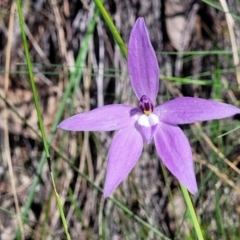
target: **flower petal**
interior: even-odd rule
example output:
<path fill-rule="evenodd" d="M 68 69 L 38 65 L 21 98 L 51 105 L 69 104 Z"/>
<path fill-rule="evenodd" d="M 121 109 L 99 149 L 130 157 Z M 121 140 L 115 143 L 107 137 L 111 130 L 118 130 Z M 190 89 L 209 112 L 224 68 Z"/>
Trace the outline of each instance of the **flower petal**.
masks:
<path fill-rule="evenodd" d="M 151 142 L 155 132 L 157 125 L 155 125 L 148 127 L 143 126 L 139 125 L 143 137 L 147 143 L 148 145 Z"/>
<path fill-rule="evenodd" d="M 142 134 L 144 138 L 148 144 L 151 142 L 155 131 L 158 123 L 159 123 L 159 121 L 158 117 L 154 114 L 150 113 L 152 114 L 146 115 L 147 114 L 142 114 L 138 119 L 138 126 L 140 127 L 141 131 Z"/>
<path fill-rule="evenodd" d="M 162 122 L 160 122 L 155 132 L 154 138 L 155 142 L 156 149 L 164 164 L 175 177 L 194 195 L 197 191 L 197 187 L 195 175 L 191 150 L 188 140 L 180 128 L 177 126 L 168 125 Z"/>
<path fill-rule="evenodd" d="M 138 18 L 131 32 L 128 47 L 128 69 L 132 86 L 135 93 L 139 101 L 143 95 L 148 96 L 155 105 L 157 93 L 159 88 L 159 68 L 157 58 L 153 48 L 150 41 L 147 29 L 144 22 L 143 18 Z"/>
<path fill-rule="evenodd" d="M 130 127 L 119 130 L 115 136 L 111 144 L 108 156 L 108 160 L 107 171 L 104 189 L 104 197 L 108 197 L 114 190 L 123 180 L 129 173 L 135 165 L 139 158 L 141 154 L 143 147 L 143 139 L 141 135 L 135 127 Z"/>
<path fill-rule="evenodd" d="M 240 113 L 240 109 L 232 105 L 218 102 L 217 101 L 201 99 L 201 98 L 184 97 L 180 97 L 169 101 L 159 106 L 154 109 L 154 113 L 158 116 L 160 120 L 166 123 L 175 125 L 180 124 L 187 124 L 199 121 L 203 121 L 215 119 L 219 119 L 229 117 Z"/>
<path fill-rule="evenodd" d="M 59 128 L 70 131 L 109 131 L 116 130 L 133 125 L 134 125 L 135 121 L 135 115 L 131 113 L 137 108 L 127 105 L 119 104 L 111 104 L 113 105 L 108 105 L 83 113 L 75 115 L 66 119 L 59 124 L 58 127 Z"/>

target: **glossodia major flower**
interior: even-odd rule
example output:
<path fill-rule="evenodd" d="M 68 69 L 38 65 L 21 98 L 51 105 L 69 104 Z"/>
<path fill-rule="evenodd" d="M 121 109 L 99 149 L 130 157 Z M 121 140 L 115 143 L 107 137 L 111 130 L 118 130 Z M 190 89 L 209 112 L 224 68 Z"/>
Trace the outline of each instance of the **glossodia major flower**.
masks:
<path fill-rule="evenodd" d="M 155 106 L 159 85 L 159 68 L 157 58 L 151 44 L 143 18 L 138 18 L 132 30 L 128 46 L 128 69 L 132 86 L 139 102 L 137 107 L 121 104 L 117 104 L 107 105 L 90 111 L 85 113 L 78 114 L 66 119 L 58 125 L 58 128 L 70 131 L 109 131 L 118 130 L 113 139 L 109 149 L 107 170 L 103 196 L 108 197 L 130 172 L 133 168 L 140 157 L 143 149 L 144 142 L 149 143 L 153 140 L 157 151 L 163 163 L 176 178 L 194 195 L 197 191 L 197 187 L 191 150 L 188 140 L 178 125 L 192 123 L 198 121 L 203 121 L 228 117 L 240 113 L 238 108 L 228 104 L 221 103 L 216 101 L 187 97 L 176 98 L 156 107 Z"/>

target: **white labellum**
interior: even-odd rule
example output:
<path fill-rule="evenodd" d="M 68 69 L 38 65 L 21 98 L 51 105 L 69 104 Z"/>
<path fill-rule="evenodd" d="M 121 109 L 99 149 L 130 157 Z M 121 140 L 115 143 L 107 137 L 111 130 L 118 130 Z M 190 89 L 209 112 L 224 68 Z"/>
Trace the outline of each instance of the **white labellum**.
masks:
<path fill-rule="evenodd" d="M 150 127 L 159 123 L 159 119 L 158 119 L 157 115 L 156 115 L 152 113 L 148 115 L 144 114 L 142 114 L 138 119 L 138 124 L 145 127 Z"/>

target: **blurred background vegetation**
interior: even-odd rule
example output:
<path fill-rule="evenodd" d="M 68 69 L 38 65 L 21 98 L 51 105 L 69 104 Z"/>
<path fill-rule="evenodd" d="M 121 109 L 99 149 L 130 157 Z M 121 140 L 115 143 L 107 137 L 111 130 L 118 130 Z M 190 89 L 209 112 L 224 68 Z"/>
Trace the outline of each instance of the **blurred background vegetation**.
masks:
<path fill-rule="evenodd" d="M 166 239 L 196 239 L 177 180 L 164 168 L 152 144 L 145 146 L 144 152 L 139 162 L 129 176 L 115 191 L 112 199 L 103 199 L 101 188 L 104 183 L 107 153 L 113 133 L 73 132 L 56 131 L 56 126 L 63 118 L 107 104 L 118 103 L 137 104 L 137 100 L 130 85 L 126 62 L 110 31 L 96 9 L 93 1 L 83 0 L 22 0 L 22 9 L 26 25 L 25 27 L 33 68 L 46 134 L 49 139 L 51 160 L 58 192 L 62 201 L 71 239 Z M 106 0 L 104 3 L 123 39 L 127 44 L 131 29 L 137 17 L 144 17 L 160 66 L 160 86 L 157 104 L 182 95 L 213 99 L 239 106 L 240 90 L 239 48 L 240 44 L 240 2 L 236 0 L 203 1 L 189 0 Z M 54 195 L 38 126 L 38 121 L 31 90 L 15 2 L 8 0 L 0 0 L 0 180 L 0 239 L 66 239 Z M 239 239 L 240 233 L 240 168 L 240 130 L 231 131 L 239 126 L 239 116 L 222 120 L 181 126 L 188 138 L 192 148 L 199 190 L 196 196 L 192 197 L 205 239 Z M 23 213 L 23 227 L 19 225 L 18 214 Z M 21 236 L 16 234 L 19 227 L 22 232 Z M 143 224 L 142 220 L 150 225 Z M 164 235 L 159 234 L 156 229 Z"/>

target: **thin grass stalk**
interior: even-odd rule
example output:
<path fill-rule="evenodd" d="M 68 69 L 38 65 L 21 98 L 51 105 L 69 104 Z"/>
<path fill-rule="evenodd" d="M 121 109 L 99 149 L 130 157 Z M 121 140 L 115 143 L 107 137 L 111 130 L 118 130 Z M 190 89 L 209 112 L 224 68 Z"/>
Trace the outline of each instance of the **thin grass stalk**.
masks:
<path fill-rule="evenodd" d="M 189 194 L 187 189 L 181 184 L 180 185 L 184 199 L 186 203 L 188 210 L 190 214 L 195 231 L 199 240 L 204 240 L 201 228 L 199 223 L 198 220 L 195 210 L 193 206 L 192 201 Z"/>
<path fill-rule="evenodd" d="M 32 65 L 28 48 L 26 36 L 24 28 L 25 23 L 24 22 L 20 1 L 21 0 L 16 0 L 17 4 L 17 10 L 19 18 L 19 20 L 21 32 L 24 48 L 25 55 L 27 63 L 28 71 L 30 82 L 31 87 L 33 95 L 34 102 L 37 113 L 37 116 L 40 130 L 42 135 L 42 139 L 44 146 L 44 150 L 48 159 L 50 157 L 49 153 L 48 146 L 45 133 L 42 119 L 39 102 L 38 100 L 38 96 L 34 80 L 33 74 Z"/>
<path fill-rule="evenodd" d="M 121 50 L 124 57 L 127 58 L 127 50 L 126 46 L 117 29 L 114 24 L 112 19 L 107 11 L 103 5 L 102 1 L 100 0 L 94 0 L 95 3 L 99 11 L 104 19 L 110 30 L 114 38 Z"/>
<path fill-rule="evenodd" d="M 60 212 L 60 214 L 64 228 L 67 239 L 67 240 L 71 240 L 71 237 L 68 230 L 68 227 L 66 219 L 64 213 L 62 206 L 61 200 L 57 191 L 56 188 L 53 175 L 52 172 L 50 172 L 53 185 L 55 195 L 57 202 L 58 208 Z"/>
<path fill-rule="evenodd" d="M 89 25 L 85 36 L 78 54 L 75 66 L 74 71 L 71 73 L 69 82 L 67 88 L 64 93 L 61 103 L 56 114 L 56 119 L 55 117 L 54 122 L 51 130 L 51 134 L 48 139 L 48 143 L 51 147 L 51 144 L 55 135 L 56 130 L 58 123 L 59 123 L 65 109 L 65 106 L 68 98 L 71 92 L 71 90 L 74 85 L 76 79 L 81 79 L 83 73 L 82 68 L 83 64 L 84 65 L 88 49 L 88 46 L 94 31 L 98 14 L 96 11 L 95 14 L 92 20 Z M 37 171 L 32 183 L 28 196 L 27 200 L 24 206 L 24 209 L 22 214 L 23 224 L 28 220 L 28 212 L 31 206 L 37 186 L 39 185 L 40 180 L 39 176 L 41 176 L 43 168 L 46 162 L 46 155 L 44 151 L 41 157 L 41 159 L 38 165 Z"/>
<path fill-rule="evenodd" d="M 16 0 L 17 4 L 17 11 L 18 13 L 21 32 L 24 48 L 27 64 L 30 81 L 31 88 L 32 90 L 35 107 L 37 114 L 38 121 L 40 130 L 41 131 L 43 146 L 44 144 L 44 149 L 48 163 L 50 173 L 52 177 L 52 174 L 51 167 L 49 150 L 48 149 L 48 145 L 44 129 L 42 117 L 40 109 L 40 106 L 37 93 L 36 87 L 33 76 L 33 72 L 32 65 L 28 48 L 27 41 L 24 28 L 24 21 L 21 7 L 20 0 Z M 56 189 L 55 187 L 55 183 L 53 177 L 51 178 L 54 189 L 58 207 L 60 213 L 64 228 L 66 236 L 68 240 L 72 240 L 68 232 L 68 230 L 65 217 L 63 210 L 63 206 L 62 205 Z"/>

